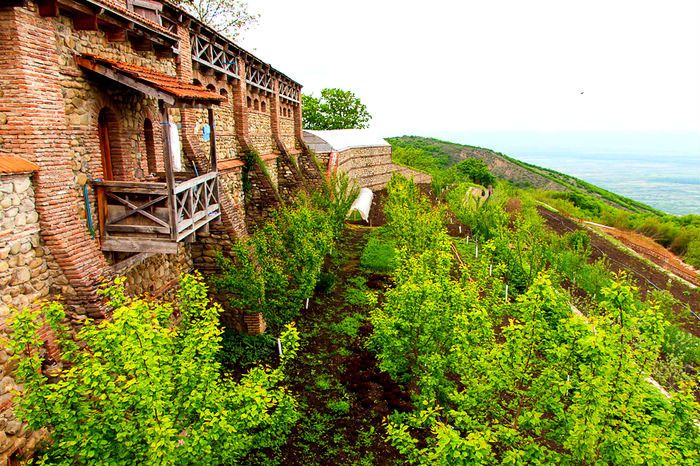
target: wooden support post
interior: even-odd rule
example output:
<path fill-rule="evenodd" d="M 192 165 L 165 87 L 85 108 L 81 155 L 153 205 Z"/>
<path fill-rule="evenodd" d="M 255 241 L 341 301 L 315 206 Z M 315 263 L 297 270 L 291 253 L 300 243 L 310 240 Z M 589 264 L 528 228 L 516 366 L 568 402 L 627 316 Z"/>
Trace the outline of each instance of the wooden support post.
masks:
<path fill-rule="evenodd" d="M 213 107 L 208 107 L 208 120 L 210 128 L 210 171 L 214 172 L 218 170 L 218 166 L 216 148 L 216 135 L 214 111 Z M 214 181 L 212 187 L 214 191 L 213 194 L 217 204 L 220 198 L 218 177 Z M 205 233 L 209 233 L 209 223 L 207 223 L 204 228 Z M 208 213 L 208 200 L 207 203 L 207 215 Z M 205 197 L 206 195 L 206 186 L 205 188 Z M 216 221 L 220 221 L 220 217 L 219 219 Z"/>
<path fill-rule="evenodd" d="M 96 15 L 81 15 L 83 14 L 74 16 L 73 20 L 74 30 L 81 30 L 94 31 L 98 30 L 98 23 Z"/>
<path fill-rule="evenodd" d="M 175 178 L 173 170 L 173 155 L 171 151 L 170 130 L 170 124 L 168 110 L 163 101 L 159 101 L 159 105 L 161 121 L 161 125 L 163 138 L 164 160 L 168 197 L 170 235 L 172 240 L 177 240 L 177 214 L 175 188 Z"/>
<path fill-rule="evenodd" d="M 100 186 L 96 186 L 97 208 L 98 216 L 99 240 L 101 244 L 106 236 L 105 224 L 106 226 L 106 220 L 108 213 L 107 203 L 105 194 L 104 187 Z"/>
<path fill-rule="evenodd" d="M 212 107 L 207 108 L 208 114 L 208 122 L 210 129 L 210 171 L 217 171 L 217 165 L 216 142 L 216 137 L 215 124 L 214 111 Z"/>

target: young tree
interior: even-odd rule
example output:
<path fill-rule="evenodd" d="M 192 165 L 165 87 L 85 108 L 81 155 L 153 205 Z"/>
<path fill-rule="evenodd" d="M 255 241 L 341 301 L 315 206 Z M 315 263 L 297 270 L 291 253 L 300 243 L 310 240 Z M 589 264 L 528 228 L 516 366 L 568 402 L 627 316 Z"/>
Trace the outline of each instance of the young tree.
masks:
<path fill-rule="evenodd" d="M 237 381 L 223 376 L 216 355 L 220 349 L 219 306 L 210 302 L 201 277 L 184 275 L 176 304 L 126 297 L 120 282 L 104 292 L 110 299 L 111 317 L 100 322 L 89 322 L 73 337 L 64 323 L 66 317 L 61 303 L 48 303 L 37 311 L 26 309 L 17 313 L 12 322 L 13 337 L 9 343 L 18 361 L 17 378 L 24 388 L 16 398 L 16 414 L 33 429 L 48 428 L 52 439 L 46 450 L 40 454 L 40 464 L 115 465 L 238 464 L 244 456 L 258 449 L 276 448 L 285 443 L 286 437 L 298 418 L 296 402 L 281 384 L 286 361 L 296 353 L 299 338 L 296 329 L 290 325 L 281 337 L 284 354 L 280 368 L 254 367 Z M 45 323 L 52 328 L 62 352 L 63 369 L 56 380 L 49 379 L 42 371 L 40 327 Z"/>
<path fill-rule="evenodd" d="M 311 95 L 302 95 L 303 117 L 303 124 L 305 129 L 316 130 L 349 129 L 356 129 L 367 128 L 371 116 L 368 112 L 366 107 L 353 92 L 335 88 L 326 88 L 321 91 L 321 96 L 317 98 Z"/>
<path fill-rule="evenodd" d="M 175 4 L 196 18 L 219 32 L 232 39 L 237 38 L 239 34 L 252 25 L 257 22 L 259 15 L 250 13 L 248 9 L 248 4 L 243 0 L 174 0 Z"/>

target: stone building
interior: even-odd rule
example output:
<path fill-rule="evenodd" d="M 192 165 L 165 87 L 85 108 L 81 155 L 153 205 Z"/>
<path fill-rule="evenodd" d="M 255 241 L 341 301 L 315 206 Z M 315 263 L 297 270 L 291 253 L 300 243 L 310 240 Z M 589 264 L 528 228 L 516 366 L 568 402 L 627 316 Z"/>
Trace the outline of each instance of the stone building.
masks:
<path fill-rule="evenodd" d="M 392 149 L 390 144 L 369 130 L 363 129 L 343 129 L 341 130 L 303 130 L 303 136 L 306 146 L 313 152 L 328 175 L 339 170 L 345 172 L 351 180 L 355 180 L 359 187 L 372 189 L 374 191 L 384 189 L 392 174 L 398 172 L 418 183 L 429 183 L 431 179 L 430 175 L 410 169 L 393 163 L 391 157 Z"/>
<path fill-rule="evenodd" d="M 300 84 L 165 0 L 0 0 L 0 333 L 6 331 L 6 319 L 12 308 L 31 305 L 40 299 L 61 295 L 75 321 L 102 315 L 103 305 L 95 290 L 106 278 L 125 275 L 129 292 L 159 296 L 170 292 L 181 273 L 196 267 L 206 271 L 213 263 L 214 249 L 244 233 L 272 209 L 292 198 L 297 190 L 318 187 L 322 176 L 312 154 L 304 147 L 301 127 Z M 11 412 L 12 364 L 3 348 L 0 353 L 0 464 L 31 448 L 36 437 L 15 421 Z"/>

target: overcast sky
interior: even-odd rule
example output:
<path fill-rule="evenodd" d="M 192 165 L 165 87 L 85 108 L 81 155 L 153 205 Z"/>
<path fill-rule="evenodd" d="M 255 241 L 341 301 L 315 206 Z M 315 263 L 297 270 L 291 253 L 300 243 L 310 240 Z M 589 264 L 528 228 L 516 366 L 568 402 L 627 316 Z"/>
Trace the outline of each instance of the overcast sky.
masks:
<path fill-rule="evenodd" d="M 244 34 L 240 44 L 305 86 L 304 93 L 317 93 L 323 87 L 338 87 L 354 91 L 373 114 L 372 127 L 383 135 L 413 134 L 443 136 L 465 134 L 514 134 L 526 138 L 547 133 L 600 133 L 633 135 L 644 131 L 651 140 L 668 138 L 670 133 L 682 133 L 683 145 L 700 141 L 700 0 L 557 0 L 405 1 L 359 0 L 344 2 L 321 0 L 250 0 L 250 8 L 261 15 L 259 24 Z"/>

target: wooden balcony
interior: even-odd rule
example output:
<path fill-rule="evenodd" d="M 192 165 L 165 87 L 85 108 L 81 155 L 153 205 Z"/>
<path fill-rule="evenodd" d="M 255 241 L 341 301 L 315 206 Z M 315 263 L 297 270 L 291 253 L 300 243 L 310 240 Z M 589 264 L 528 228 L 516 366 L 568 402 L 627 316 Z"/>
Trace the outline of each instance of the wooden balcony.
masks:
<path fill-rule="evenodd" d="M 166 182 L 145 182 L 99 181 L 94 182 L 97 195 L 99 228 L 101 233 L 101 246 L 103 251 L 117 252 L 176 253 L 178 242 L 193 241 L 198 230 L 208 230 L 208 224 L 221 216 L 218 188 L 218 173 L 213 171 L 197 177 L 175 182 L 171 191 Z"/>

